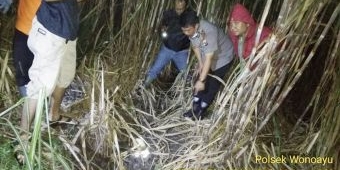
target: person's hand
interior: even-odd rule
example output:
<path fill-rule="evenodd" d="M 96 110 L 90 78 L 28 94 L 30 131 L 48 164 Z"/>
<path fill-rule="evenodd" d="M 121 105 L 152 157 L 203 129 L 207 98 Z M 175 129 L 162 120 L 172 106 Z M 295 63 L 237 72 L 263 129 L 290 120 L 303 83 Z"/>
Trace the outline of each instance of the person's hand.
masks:
<path fill-rule="evenodd" d="M 194 87 L 196 95 L 199 91 L 203 91 L 205 88 L 205 83 L 201 81 L 198 81 L 196 82 Z"/>
<path fill-rule="evenodd" d="M 195 67 L 195 70 L 193 76 L 194 74 L 194 77 L 198 76 L 201 72 L 203 68 L 203 64 L 199 63 L 197 63 Z"/>
<path fill-rule="evenodd" d="M 13 2 L 12 0 L 0 0 L 0 11 L 4 14 L 8 12 L 6 11 L 8 11 L 10 7 Z"/>
<path fill-rule="evenodd" d="M 161 32 L 167 31 L 168 27 L 166 26 L 162 26 L 161 28 Z"/>

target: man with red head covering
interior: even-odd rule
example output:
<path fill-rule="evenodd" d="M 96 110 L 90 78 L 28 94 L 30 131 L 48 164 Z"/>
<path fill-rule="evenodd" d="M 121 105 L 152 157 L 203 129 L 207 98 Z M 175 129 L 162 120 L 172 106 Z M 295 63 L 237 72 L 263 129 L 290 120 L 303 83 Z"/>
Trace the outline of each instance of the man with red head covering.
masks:
<path fill-rule="evenodd" d="M 229 29 L 228 29 L 234 48 L 234 50 L 236 54 L 240 59 L 241 63 L 245 63 L 251 53 L 252 49 L 255 45 L 256 32 L 258 25 L 252 17 L 249 11 L 242 5 L 238 3 L 234 6 L 230 15 L 229 25 Z M 259 43 L 260 43 L 264 40 L 270 35 L 271 31 L 268 27 L 263 27 L 261 34 Z"/>

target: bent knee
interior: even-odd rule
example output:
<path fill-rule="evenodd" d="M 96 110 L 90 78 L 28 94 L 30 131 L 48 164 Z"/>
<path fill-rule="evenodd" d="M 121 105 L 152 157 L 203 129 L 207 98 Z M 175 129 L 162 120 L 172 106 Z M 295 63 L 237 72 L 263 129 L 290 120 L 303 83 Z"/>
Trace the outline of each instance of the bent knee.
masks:
<path fill-rule="evenodd" d="M 73 80 L 75 76 L 75 72 L 72 72 L 74 73 L 65 74 L 59 77 L 57 84 L 58 87 L 66 88 L 70 85 Z"/>
<path fill-rule="evenodd" d="M 39 83 L 33 83 L 31 80 L 26 86 L 26 91 L 28 98 L 36 99 L 40 98 L 39 97 L 40 92 L 44 92 L 43 96 L 46 97 L 51 95 L 55 87 L 55 83 L 43 83 L 45 84 Z"/>

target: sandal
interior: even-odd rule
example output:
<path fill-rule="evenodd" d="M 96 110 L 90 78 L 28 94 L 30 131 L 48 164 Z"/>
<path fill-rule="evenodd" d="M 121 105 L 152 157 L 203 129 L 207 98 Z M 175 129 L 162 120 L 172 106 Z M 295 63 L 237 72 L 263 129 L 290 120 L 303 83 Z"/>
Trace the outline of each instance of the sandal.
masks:
<path fill-rule="evenodd" d="M 68 123 L 72 121 L 72 118 L 60 115 L 58 119 L 54 121 L 51 121 L 50 119 L 49 123 L 50 127 L 54 128 L 55 127 L 63 123 Z"/>
<path fill-rule="evenodd" d="M 13 141 L 14 153 L 15 158 L 20 166 L 22 166 L 25 162 L 25 155 L 24 150 L 21 144 L 17 141 L 15 141 L 14 143 Z M 23 141 L 23 143 L 24 147 L 28 146 L 27 143 L 28 142 Z"/>

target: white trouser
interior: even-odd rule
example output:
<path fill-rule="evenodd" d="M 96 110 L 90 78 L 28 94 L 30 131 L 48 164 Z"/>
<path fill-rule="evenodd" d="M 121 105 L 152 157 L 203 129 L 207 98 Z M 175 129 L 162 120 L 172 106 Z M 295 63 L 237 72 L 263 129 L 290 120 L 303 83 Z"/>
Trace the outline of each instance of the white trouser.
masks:
<path fill-rule="evenodd" d="M 29 75 L 30 81 L 27 85 L 27 95 L 29 98 L 38 99 L 38 94 L 40 89 L 45 88 L 47 96 L 51 95 L 55 87 L 55 86 L 62 87 L 66 88 L 72 81 L 74 77 L 75 73 L 76 61 L 76 40 L 72 41 L 67 41 L 63 38 L 56 35 L 48 31 L 35 17 L 32 23 L 32 28 L 29 33 L 28 42 L 28 46 L 34 55 L 34 59 L 32 65 L 29 70 Z"/>

